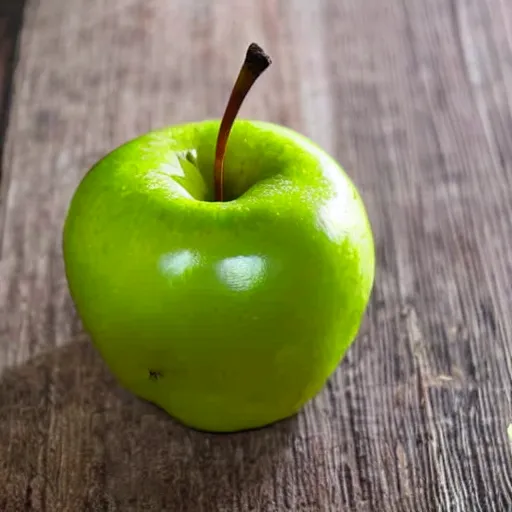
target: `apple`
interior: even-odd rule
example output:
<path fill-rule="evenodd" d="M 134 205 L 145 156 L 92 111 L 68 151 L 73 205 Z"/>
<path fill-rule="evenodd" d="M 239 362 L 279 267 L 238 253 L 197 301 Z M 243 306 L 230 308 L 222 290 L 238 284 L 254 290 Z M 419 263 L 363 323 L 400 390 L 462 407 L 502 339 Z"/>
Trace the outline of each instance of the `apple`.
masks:
<path fill-rule="evenodd" d="M 72 197 L 63 229 L 63 255 L 70 292 L 83 324 L 97 350 L 121 385 L 137 396 L 153 403 L 187 426 L 203 431 L 226 432 L 259 428 L 295 414 L 320 391 L 356 337 L 372 291 L 375 261 L 372 231 L 362 199 L 352 181 L 336 161 L 308 138 L 286 127 L 262 121 L 234 120 L 245 95 L 270 60 L 259 46 L 250 45 L 221 122 L 210 120 L 157 129 L 133 139 L 105 156 L 87 172 Z"/>

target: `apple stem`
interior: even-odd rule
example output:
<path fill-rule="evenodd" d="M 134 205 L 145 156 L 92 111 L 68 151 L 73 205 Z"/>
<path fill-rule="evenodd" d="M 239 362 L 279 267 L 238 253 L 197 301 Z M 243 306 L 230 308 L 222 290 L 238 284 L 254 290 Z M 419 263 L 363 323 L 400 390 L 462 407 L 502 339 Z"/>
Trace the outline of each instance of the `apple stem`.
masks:
<path fill-rule="evenodd" d="M 248 47 L 245 59 L 233 88 L 222 119 L 217 140 L 214 169 L 214 180 L 215 200 L 222 202 L 224 198 L 224 160 L 227 142 L 232 126 L 241 106 L 242 102 L 256 80 L 271 63 L 271 59 L 262 49 L 258 44 L 252 43 Z"/>

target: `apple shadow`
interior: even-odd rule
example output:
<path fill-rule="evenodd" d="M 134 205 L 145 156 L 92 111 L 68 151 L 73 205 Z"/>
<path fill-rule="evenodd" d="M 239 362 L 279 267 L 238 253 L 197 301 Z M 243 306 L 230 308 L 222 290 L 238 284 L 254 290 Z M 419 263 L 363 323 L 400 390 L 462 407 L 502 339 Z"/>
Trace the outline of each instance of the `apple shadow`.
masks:
<path fill-rule="evenodd" d="M 286 475 L 294 471 L 294 448 L 298 419 L 294 417 L 261 429 L 231 434 L 213 434 L 192 430 L 180 424 L 156 407 L 139 399 L 120 388 L 86 337 L 82 336 L 79 340 L 41 355 L 20 366 L 3 369 L 0 378 L 0 510 L 169 510 L 173 511 L 214 510 L 264 510 L 273 502 L 276 474 Z"/>

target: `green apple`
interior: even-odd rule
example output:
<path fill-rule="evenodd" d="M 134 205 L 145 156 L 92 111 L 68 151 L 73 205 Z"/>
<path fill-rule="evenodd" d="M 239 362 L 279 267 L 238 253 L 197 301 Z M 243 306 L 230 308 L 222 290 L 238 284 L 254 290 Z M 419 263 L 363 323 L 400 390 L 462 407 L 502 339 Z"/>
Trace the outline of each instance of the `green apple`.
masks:
<path fill-rule="evenodd" d="M 356 336 L 371 294 L 374 277 L 374 240 L 364 205 L 354 184 L 336 161 L 306 137 L 285 127 L 261 121 L 233 120 L 244 95 L 258 74 L 245 61 L 222 122 L 212 120 L 169 127 L 147 133 L 119 147 L 99 161 L 83 178 L 71 201 L 63 232 L 63 254 L 70 291 L 78 312 L 97 349 L 118 381 L 134 394 L 156 404 L 183 423 L 199 430 L 226 432 L 260 427 L 291 416 L 320 391 Z"/>

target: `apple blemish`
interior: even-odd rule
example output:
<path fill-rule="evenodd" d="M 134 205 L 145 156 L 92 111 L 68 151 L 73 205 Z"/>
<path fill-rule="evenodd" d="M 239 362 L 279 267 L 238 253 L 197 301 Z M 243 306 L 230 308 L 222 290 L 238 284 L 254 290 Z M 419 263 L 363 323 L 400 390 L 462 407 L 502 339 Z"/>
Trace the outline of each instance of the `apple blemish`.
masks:
<path fill-rule="evenodd" d="M 163 376 L 161 372 L 154 370 L 150 369 L 149 372 L 149 379 L 155 381 L 162 377 Z"/>

